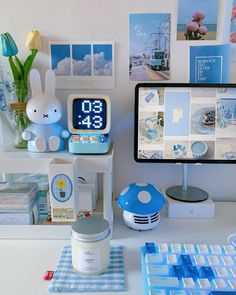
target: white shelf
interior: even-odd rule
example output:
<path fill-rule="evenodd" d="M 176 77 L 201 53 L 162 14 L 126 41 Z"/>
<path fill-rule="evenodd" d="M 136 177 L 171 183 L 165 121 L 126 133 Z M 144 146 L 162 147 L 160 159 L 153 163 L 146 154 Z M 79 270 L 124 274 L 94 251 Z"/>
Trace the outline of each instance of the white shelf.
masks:
<path fill-rule="evenodd" d="M 109 152 L 105 154 L 101 154 L 97 155 L 93 154 L 87 155 L 76 155 L 72 154 L 67 151 L 54 152 L 50 153 L 33 153 L 26 150 L 22 150 L 14 148 L 9 148 L 4 150 L 0 150 L 0 173 L 36 173 L 49 174 L 49 163 L 54 159 L 67 159 L 71 158 L 72 159 L 76 158 L 78 165 L 78 170 L 82 173 L 102 173 L 103 177 L 103 216 L 109 223 L 112 230 L 113 218 L 112 199 L 113 185 L 112 180 L 113 158 L 113 146 L 111 145 Z"/>
<path fill-rule="evenodd" d="M 48 173 L 48 163 L 54 158 L 69 158 L 78 157 L 78 162 L 80 169 L 84 172 L 107 173 L 112 172 L 113 146 L 112 146 L 107 154 L 95 155 L 73 155 L 67 151 L 63 151 L 48 153 L 34 153 L 19 149 L 13 148 L 9 148 L 4 151 L 0 151 L 0 173 Z"/>

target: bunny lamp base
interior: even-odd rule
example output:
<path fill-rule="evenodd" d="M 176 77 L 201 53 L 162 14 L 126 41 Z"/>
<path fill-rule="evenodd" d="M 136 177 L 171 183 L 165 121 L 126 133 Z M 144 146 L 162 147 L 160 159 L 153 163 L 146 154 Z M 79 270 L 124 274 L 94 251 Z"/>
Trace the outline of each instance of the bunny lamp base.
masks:
<path fill-rule="evenodd" d="M 57 123 L 45 125 L 37 124 L 33 123 L 24 131 L 23 135 L 22 135 L 24 139 L 28 140 L 28 144 L 27 147 L 29 151 L 34 152 L 53 152 L 61 150 L 65 149 L 64 148 L 64 140 L 62 137 L 64 129 L 61 125 Z"/>

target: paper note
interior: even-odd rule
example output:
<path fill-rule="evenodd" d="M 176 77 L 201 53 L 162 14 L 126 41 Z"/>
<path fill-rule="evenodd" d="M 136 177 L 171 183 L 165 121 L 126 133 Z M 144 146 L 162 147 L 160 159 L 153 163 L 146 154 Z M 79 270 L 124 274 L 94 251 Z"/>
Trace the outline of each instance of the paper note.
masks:
<path fill-rule="evenodd" d="M 183 117 L 183 109 L 181 108 L 175 108 L 173 109 L 172 122 L 175 123 L 179 123 L 179 122 Z"/>

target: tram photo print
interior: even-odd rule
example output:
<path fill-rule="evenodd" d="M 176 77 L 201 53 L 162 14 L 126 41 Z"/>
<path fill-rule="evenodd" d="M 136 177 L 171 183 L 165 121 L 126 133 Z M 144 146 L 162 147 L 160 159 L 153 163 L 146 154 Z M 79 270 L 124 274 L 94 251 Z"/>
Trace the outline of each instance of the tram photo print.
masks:
<path fill-rule="evenodd" d="M 170 60 L 170 36 L 171 22 L 169 13 L 157 13 L 153 14 L 130 14 L 130 30 L 129 34 L 130 42 L 129 67 L 129 72 L 130 80 L 138 81 L 148 81 L 169 80 Z"/>

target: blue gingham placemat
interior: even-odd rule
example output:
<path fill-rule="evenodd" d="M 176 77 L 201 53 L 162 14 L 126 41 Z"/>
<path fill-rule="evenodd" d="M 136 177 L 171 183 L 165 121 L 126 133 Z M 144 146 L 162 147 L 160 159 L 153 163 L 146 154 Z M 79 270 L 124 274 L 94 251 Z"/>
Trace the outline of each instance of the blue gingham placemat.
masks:
<path fill-rule="evenodd" d="M 104 272 L 99 275 L 93 276 L 83 276 L 79 274 L 74 271 L 72 266 L 71 251 L 71 246 L 66 246 L 63 248 L 60 260 L 48 289 L 49 292 L 59 293 L 68 292 L 93 292 L 124 291 L 126 287 L 125 286 L 124 257 L 123 259 L 123 247 L 119 245 L 111 245 L 110 250 L 110 264 L 108 270 Z"/>

